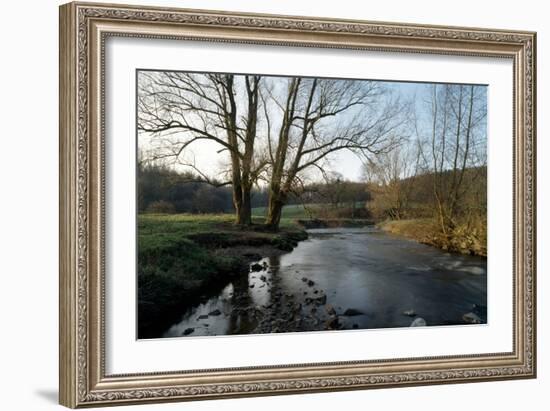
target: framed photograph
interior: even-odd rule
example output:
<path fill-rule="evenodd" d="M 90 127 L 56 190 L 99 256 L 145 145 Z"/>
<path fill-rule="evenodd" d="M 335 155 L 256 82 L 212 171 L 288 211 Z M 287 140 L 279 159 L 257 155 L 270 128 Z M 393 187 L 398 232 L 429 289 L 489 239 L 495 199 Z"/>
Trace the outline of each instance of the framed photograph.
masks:
<path fill-rule="evenodd" d="M 98 4 L 72 3 L 60 7 L 60 404 L 71 407 L 201 399 L 527 378 L 536 376 L 535 237 L 536 35 L 528 32 Z"/>

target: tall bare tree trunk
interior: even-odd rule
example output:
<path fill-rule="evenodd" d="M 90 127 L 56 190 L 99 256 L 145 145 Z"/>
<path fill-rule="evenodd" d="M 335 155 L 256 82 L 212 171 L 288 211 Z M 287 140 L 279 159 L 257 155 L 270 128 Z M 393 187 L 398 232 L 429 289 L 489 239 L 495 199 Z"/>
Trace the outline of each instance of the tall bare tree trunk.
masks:
<path fill-rule="evenodd" d="M 283 189 L 283 177 L 290 135 L 289 135 L 293 120 L 296 107 L 296 102 L 301 81 L 301 78 L 293 78 L 289 86 L 286 102 L 286 107 L 283 116 L 283 122 L 279 134 L 279 139 L 271 178 L 268 205 L 268 213 L 266 221 L 266 225 L 274 231 L 278 230 L 283 207 L 286 201 L 287 196 Z"/>
<path fill-rule="evenodd" d="M 266 225 L 272 230 L 277 231 L 279 227 L 280 222 L 283 208 L 286 202 L 286 196 L 279 192 L 278 194 L 270 193 L 269 203 L 268 208 L 268 213 L 266 221 Z"/>
<path fill-rule="evenodd" d="M 239 169 L 241 184 L 241 207 L 238 213 L 237 224 L 244 225 L 252 225 L 251 204 L 251 191 L 254 180 L 253 173 L 253 165 L 254 147 L 257 129 L 257 117 L 260 76 L 246 76 L 245 80 L 248 102 L 248 106 L 246 122 L 246 132 L 244 140 L 244 152 L 242 157 L 241 166 Z"/>
<path fill-rule="evenodd" d="M 246 221 L 242 219 L 243 211 L 243 188 L 241 179 L 240 168 L 240 162 L 238 157 L 235 153 L 231 155 L 232 165 L 232 171 L 231 175 L 233 196 L 233 203 L 235 210 L 236 219 L 235 223 L 241 225 L 246 223 Z"/>

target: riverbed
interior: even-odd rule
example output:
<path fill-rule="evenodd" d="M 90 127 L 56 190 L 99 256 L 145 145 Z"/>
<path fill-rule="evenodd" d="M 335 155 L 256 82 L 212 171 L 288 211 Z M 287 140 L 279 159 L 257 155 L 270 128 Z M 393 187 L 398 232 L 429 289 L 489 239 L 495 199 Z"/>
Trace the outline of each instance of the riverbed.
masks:
<path fill-rule="evenodd" d="M 248 276 L 230 282 L 216 295 L 204 296 L 203 301 L 183 312 L 179 320 L 166 329 L 162 337 L 199 336 L 333 330 L 408 327 L 412 325 L 441 325 L 482 324 L 487 322 L 487 258 L 449 253 L 430 246 L 382 232 L 373 227 L 359 228 L 308 229 L 309 239 L 302 242 L 290 253 L 257 261 L 251 264 Z"/>

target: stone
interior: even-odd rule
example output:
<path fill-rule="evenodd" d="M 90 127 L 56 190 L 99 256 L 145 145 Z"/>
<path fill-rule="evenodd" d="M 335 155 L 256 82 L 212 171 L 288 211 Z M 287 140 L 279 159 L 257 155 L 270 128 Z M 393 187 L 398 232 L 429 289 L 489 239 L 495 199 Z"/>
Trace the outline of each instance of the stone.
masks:
<path fill-rule="evenodd" d="M 307 285 L 311 287 L 315 284 L 315 282 L 311 280 L 307 280 Z"/>
<path fill-rule="evenodd" d="M 314 302 L 319 305 L 323 305 L 326 304 L 327 300 L 327 296 L 325 295 L 323 295 L 314 299 Z"/>
<path fill-rule="evenodd" d="M 350 308 L 349 308 L 345 310 L 343 314 L 345 316 L 355 316 L 361 315 L 365 314 L 361 311 L 356 309 Z"/>
<path fill-rule="evenodd" d="M 339 325 L 338 317 L 336 316 L 331 316 L 325 323 L 325 328 L 331 330 L 333 330 L 338 329 L 340 324 Z"/>
<path fill-rule="evenodd" d="M 264 268 L 263 266 L 257 263 L 255 263 L 251 265 L 250 268 L 251 271 L 254 272 L 262 271 Z"/>
<path fill-rule="evenodd" d="M 210 316 L 218 316 L 222 314 L 220 310 L 218 309 L 217 309 L 213 311 L 208 314 Z"/>
<path fill-rule="evenodd" d="M 464 314 L 462 318 L 465 323 L 470 324 L 481 324 L 482 322 L 481 318 L 476 314 L 472 312 L 471 312 Z"/>
<path fill-rule="evenodd" d="M 206 315 L 200 315 L 198 318 L 197 316 L 197 320 L 201 320 L 206 319 L 210 316 Z"/>
<path fill-rule="evenodd" d="M 190 334 L 194 332 L 195 329 L 193 328 L 187 328 L 183 331 L 182 335 L 185 336 Z"/>
<path fill-rule="evenodd" d="M 334 308 L 331 304 L 327 304 L 325 307 L 325 309 L 327 313 L 328 314 L 332 316 L 332 315 L 336 315 L 336 312 Z"/>
<path fill-rule="evenodd" d="M 423 318 L 419 317 L 418 317 L 411 323 L 410 327 L 418 327 L 427 326 L 427 324 L 425 320 Z"/>

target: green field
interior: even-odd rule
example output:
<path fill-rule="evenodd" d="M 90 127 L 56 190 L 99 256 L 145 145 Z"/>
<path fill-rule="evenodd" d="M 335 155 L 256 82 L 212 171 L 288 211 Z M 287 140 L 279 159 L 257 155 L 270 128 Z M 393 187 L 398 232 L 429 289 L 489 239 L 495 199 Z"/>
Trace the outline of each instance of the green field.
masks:
<path fill-rule="evenodd" d="M 320 210 L 323 205 L 321 204 L 308 204 L 305 206 L 302 204 L 294 204 L 290 205 L 283 206 L 282 217 L 284 219 L 302 219 L 315 218 L 318 210 Z M 267 207 L 257 207 L 252 209 L 252 215 L 255 217 L 267 217 Z"/>

